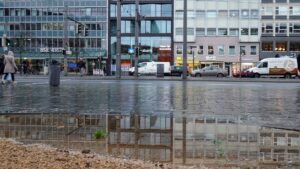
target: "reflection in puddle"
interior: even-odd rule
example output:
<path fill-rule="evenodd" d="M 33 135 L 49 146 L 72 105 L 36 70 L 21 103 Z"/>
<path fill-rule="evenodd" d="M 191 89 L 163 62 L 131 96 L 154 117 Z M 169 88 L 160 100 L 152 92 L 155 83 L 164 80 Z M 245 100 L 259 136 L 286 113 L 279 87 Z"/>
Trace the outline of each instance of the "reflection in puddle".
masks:
<path fill-rule="evenodd" d="M 146 160 L 168 162 L 191 165 L 205 164 L 206 166 L 233 167 L 241 167 L 246 166 L 256 168 L 273 168 L 277 167 L 288 168 L 300 168 L 300 132 L 296 131 L 257 126 L 253 125 L 247 118 L 242 116 L 222 115 L 207 115 L 191 114 L 184 116 L 174 116 L 169 114 L 149 115 L 140 115 L 134 114 L 130 115 L 116 114 L 109 115 L 79 114 L 46 113 L 44 114 L 4 114 L 0 115 L 0 137 L 13 138 L 25 143 L 43 143 L 52 145 L 59 148 L 67 148 L 80 150 L 89 149 L 94 152 L 113 155 L 125 158 L 135 158 Z M 93 137 L 95 132 L 100 130 L 106 131 L 106 138 L 97 140 Z"/>

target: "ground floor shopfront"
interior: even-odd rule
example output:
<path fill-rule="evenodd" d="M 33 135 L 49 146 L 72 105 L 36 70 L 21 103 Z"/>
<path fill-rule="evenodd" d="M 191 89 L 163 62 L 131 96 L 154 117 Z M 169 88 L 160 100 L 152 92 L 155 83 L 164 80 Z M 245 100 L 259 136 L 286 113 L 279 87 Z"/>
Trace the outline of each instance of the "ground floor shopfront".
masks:
<path fill-rule="evenodd" d="M 86 65 L 87 75 L 91 75 L 95 74 L 96 70 L 107 70 L 107 58 L 105 50 L 87 50 L 83 52 L 77 53 L 73 52 L 65 57 L 62 52 L 62 48 L 58 49 L 53 49 L 41 50 L 37 52 L 33 52 L 25 51 L 21 52 L 11 49 L 14 53 L 15 61 L 19 71 L 19 73 L 24 74 L 48 74 L 49 70 L 49 66 L 52 62 L 54 60 L 58 62 L 62 70 L 64 70 L 64 67 L 67 66 L 67 71 L 71 73 L 75 73 L 79 71 L 77 64 L 80 58 L 82 58 Z M 3 50 L 1 53 L 5 53 Z M 66 58 L 66 63 L 65 61 Z"/>

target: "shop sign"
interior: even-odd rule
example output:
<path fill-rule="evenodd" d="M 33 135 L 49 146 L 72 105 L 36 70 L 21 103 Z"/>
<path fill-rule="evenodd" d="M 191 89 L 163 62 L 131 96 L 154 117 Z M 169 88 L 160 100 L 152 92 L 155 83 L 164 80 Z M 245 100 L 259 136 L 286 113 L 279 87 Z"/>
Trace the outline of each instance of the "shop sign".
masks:
<path fill-rule="evenodd" d="M 206 60 L 216 60 L 216 56 L 206 56 Z"/>
<path fill-rule="evenodd" d="M 40 52 L 43 53 L 47 53 L 51 52 L 56 53 L 61 53 L 62 52 L 64 48 L 50 48 L 44 47 L 46 48 L 40 48 Z"/>

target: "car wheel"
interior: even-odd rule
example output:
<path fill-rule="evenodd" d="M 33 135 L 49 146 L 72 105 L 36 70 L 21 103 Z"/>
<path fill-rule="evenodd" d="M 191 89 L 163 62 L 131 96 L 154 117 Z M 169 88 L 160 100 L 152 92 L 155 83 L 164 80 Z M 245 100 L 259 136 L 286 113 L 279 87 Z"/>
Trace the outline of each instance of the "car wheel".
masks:
<path fill-rule="evenodd" d="M 291 77 L 292 77 L 290 73 L 286 73 L 285 76 L 286 79 L 291 79 Z"/>
<path fill-rule="evenodd" d="M 255 73 L 254 76 L 255 78 L 259 78 L 261 76 L 257 73 Z"/>
<path fill-rule="evenodd" d="M 223 77 L 225 76 L 221 73 L 217 74 L 217 77 Z"/>

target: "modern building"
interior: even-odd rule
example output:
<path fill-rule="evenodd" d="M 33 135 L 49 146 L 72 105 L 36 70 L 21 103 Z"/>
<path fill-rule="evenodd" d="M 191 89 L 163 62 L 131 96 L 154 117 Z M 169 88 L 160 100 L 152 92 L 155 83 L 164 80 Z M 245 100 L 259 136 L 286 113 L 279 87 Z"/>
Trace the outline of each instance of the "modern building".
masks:
<path fill-rule="evenodd" d="M 139 46 L 140 50 L 139 57 L 139 62 L 144 61 L 165 61 L 173 63 L 172 49 L 173 41 L 173 0 L 166 0 L 162 1 L 152 0 L 139 0 L 139 9 L 140 19 L 139 23 L 140 31 Z M 121 7 L 121 69 L 126 72 L 130 67 L 134 65 L 134 55 L 127 50 L 135 48 L 135 0 L 127 0 L 122 2 Z M 111 64 L 111 73 L 114 74 L 116 67 L 116 47 L 117 43 L 116 36 L 116 30 L 117 24 L 116 20 L 117 12 L 116 0 L 109 0 L 109 9 L 108 44 L 109 42 L 108 50 L 108 54 L 109 60 Z"/>
<path fill-rule="evenodd" d="M 188 58 L 188 65 L 190 68 L 195 67 L 202 67 L 211 65 L 228 69 L 230 75 L 238 72 L 241 62 L 242 70 L 253 66 L 259 59 L 260 29 L 260 0 L 224 0 L 220 1 L 216 0 L 206 0 L 194 1 L 188 1 L 187 22 Z M 183 33 L 183 0 L 175 0 L 174 5 L 174 47 L 175 65 L 182 65 Z"/>
<path fill-rule="evenodd" d="M 95 65 L 98 57 L 102 57 L 102 62 L 105 62 L 106 55 L 107 19 L 107 4 L 106 0 L 69 0 L 59 1 L 37 0 L 24 0 L 20 1 L 16 0 L 12 1 L 4 0 L 0 0 L 0 36 L 2 37 L 6 35 L 11 42 L 8 47 L 10 50 L 14 51 L 17 63 L 19 65 L 26 59 L 31 69 L 40 72 L 47 68 L 49 60 L 54 59 L 59 60 L 62 64 L 64 56 L 62 52 L 64 46 L 64 15 L 67 14 L 68 18 L 67 30 L 68 34 L 66 41 L 69 48 L 73 54 L 67 55 L 68 67 L 71 72 L 74 68 L 74 64 L 79 57 L 83 58 L 91 65 Z M 88 30 L 86 31 L 88 35 L 76 35 L 76 22 L 80 24 L 84 24 Z"/>
<path fill-rule="evenodd" d="M 298 55 L 300 52 L 300 38 L 299 40 L 300 32 L 300 0 L 261 0 L 262 5 L 261 6 L 262 38 L 261 36 L 261 59 L 265 58 L 274 57 L 282 55 L 290 55 L 294 54 Z"/>

